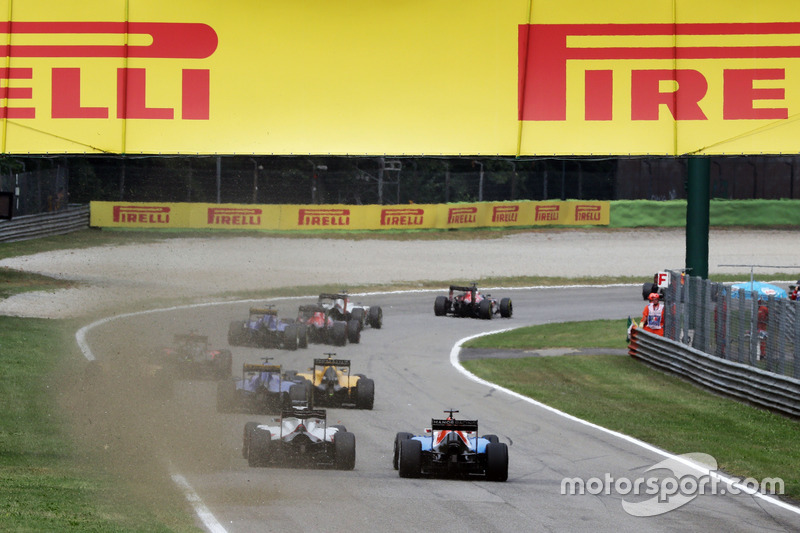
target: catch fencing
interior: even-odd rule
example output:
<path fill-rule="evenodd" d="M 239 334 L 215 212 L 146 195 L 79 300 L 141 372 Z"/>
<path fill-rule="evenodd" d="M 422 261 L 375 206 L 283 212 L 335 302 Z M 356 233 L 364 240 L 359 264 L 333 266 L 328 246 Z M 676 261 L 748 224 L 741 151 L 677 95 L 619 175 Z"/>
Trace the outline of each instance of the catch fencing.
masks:
<path fill-rule="evenodd" d="M 741 290 L 732 290 L 730 284 L 719 283 L 683 274 L 676 271 L 670 271 L 670 284 L 665 290 L 665 336 L 671 339 L 717 357 L 774 373 L 800 379 L 800 323 L 797 319 L 798 302 L 787 298 L 777 298 L 773 295 L 765 296 Z"/>

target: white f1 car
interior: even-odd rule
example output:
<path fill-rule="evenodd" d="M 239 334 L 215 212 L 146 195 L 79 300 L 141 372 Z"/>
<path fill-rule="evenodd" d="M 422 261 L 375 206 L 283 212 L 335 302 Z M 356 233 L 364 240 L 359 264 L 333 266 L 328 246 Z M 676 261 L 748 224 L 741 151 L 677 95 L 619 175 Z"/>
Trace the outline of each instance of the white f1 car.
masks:
<path fill-rule="evenodd" d="M 273 424 L 261 424 L 257 422 L 247 422 L 244 428 L 242 452 L 250 467 L 262 467 L 271 465 L 308 466 L 346 470 L 352 470 L 355 465 L 355 435 L 341 425 L 328 426 L 326 411 L 322 409 L 290 408 L 282 411 L 280 417 L 272 419 Z"/>
<path fill-rule="evenodd" d="M 345 293 L 321 293 L 318 298 L 318 305 L 326 309 L 331 316 L 336 320 L 342 320 L 348 322 L 352 319 L 357 319 L 362 328 L 368 326 L 379 330 L 382 326 L 383 315 L 381 306 L 366 306 L 359 303 L 357 304 L 350 300 L 350 296 Z"/>

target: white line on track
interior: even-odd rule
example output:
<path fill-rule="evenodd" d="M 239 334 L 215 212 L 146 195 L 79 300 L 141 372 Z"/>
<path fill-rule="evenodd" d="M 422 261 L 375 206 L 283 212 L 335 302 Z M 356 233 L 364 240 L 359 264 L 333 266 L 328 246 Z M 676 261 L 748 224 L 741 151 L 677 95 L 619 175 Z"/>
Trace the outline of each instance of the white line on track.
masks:
<path fill-rule="evenodd" d="M 201 521 L 210 533 L 227 533 L 227 531 L 219 522 L 196 493 L 193 488 L 183 476 L 177 472 L 173 472 L 170 477 L 182 490 L 186 499 L 192 506 L 197 516 Z"/>

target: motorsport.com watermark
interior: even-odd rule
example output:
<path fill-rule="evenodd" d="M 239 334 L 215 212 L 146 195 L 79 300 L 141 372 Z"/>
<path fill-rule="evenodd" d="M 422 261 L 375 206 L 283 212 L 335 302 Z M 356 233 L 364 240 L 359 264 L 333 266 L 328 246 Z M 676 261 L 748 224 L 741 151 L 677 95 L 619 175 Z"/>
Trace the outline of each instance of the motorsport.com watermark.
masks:
<path fill-rule="evenodd" d="M 561 495 L 607 495 L 616 494 L 625 497 L 635 497 L 637 501 L 622 500 L 622 507 L 629 514 L 642 517 L 660 515 L 681 507 L 701 495 L 749 494 L 780 495 L 784 494 L 784 481 L 780 478 L 766 478 L 761 481 L 751 478 L 724 477 L 716 474 L 717 462 L 711 455 L 700 453 L 689 453 L 669 458 L 652 466 L 644 472 L 659 470 L 669 470 L 673 475 L 657 475 L 643 476 L 633 479 L 625 477 L 614 478 L 609 472 L 600 477 L 593 477 L 585 480 L 577 477 L 561 479 Z M 641 496 L 652 496 L 645 499 Z"/>

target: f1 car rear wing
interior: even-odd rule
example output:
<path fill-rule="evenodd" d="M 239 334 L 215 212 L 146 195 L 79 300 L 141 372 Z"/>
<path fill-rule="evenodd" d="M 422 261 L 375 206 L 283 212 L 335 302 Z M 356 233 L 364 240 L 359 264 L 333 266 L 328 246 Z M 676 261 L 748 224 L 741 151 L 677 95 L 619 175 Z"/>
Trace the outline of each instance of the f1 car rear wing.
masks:
<path fill-rule="evenodd" d="M 318 299 L 318 300 L 333 299 L 333 300 L 340 299 L 346 300 L 349 299 L 349 295 L 345 293 L 320 293 Z"/>
<path fill-rule="evenodd" d="M 477 290 L 477 285 L 465 286 L 450 285 L 449 290 L 452 291 L 458 291 L 469 292 L 475 290 Z"/>
<path fill-rule="evenodd" d="M 470 286 L 464 286 L 450 285 L 449 290 L 451 300 L 455 291 L 468 292 L 472 293 L 472 301 L 476 300 L 475 299 L 475 294 L 478 290 L 476 285 L 474 284 Z"/>
<path fill-rule="evenodd" d="M 311 312 L 309 313 L 320 312 L 325 312 L 325 308 L 319 305 L 313 304 L 303 305 L 299 306 L 299 312 L 302 313 Z"/>
<path fill-rule="evenodd" d="M 459 420 L 437 419 L 431 419 L 431 430 L 436 431 L 440 430 L 459 431 L 473 431 L 477 432 L 478 428 L 478 420 Z"/>
<path fill-rule="evenodd" d="M 351 361 L 342 359 L 320 358 L 314 360 L 314 366 L 327 366 L 346 367 L 349 369 L 351 365 Z"/>
<path fill-rule="evenodd" d="M 254 308 L 250 308 L 250 314 L 269 315 L 277 315 L 278 313 L 279 312 L 275 309 L 269 308 L 258 308 L 252 307 Z"/>
<path fill-rule="evenodd" d="M 326 420 L 326 410 L 322 409 L 300 409 L 290 408 L 281 410 L 281 418 L 290 418 L 309 419 L 313 418 L 317 419 Z"/>
<path fill-rule="evenodd" d="M 275 372 L 280 373 L 281 369 L 281 365 L 255 364 L 251 364 L 245 363 L 243 366 L 243 373 L 254 372 Z"/>

